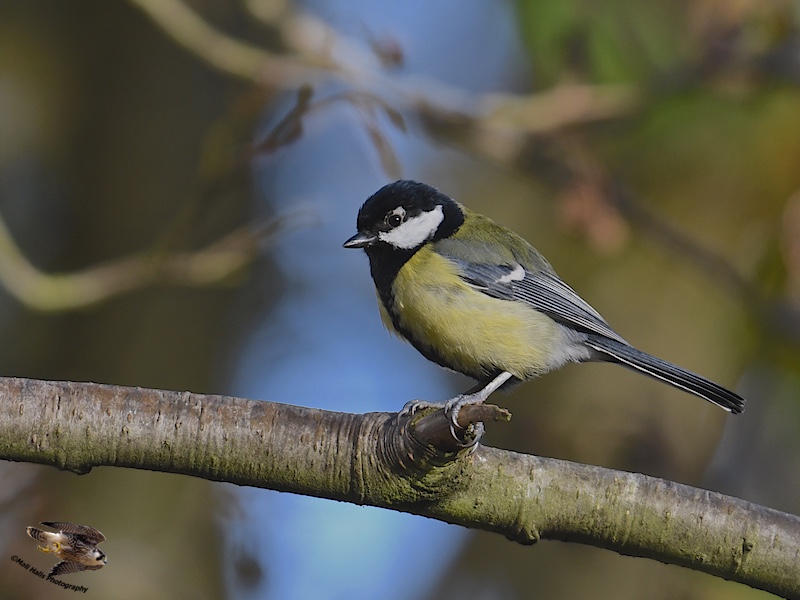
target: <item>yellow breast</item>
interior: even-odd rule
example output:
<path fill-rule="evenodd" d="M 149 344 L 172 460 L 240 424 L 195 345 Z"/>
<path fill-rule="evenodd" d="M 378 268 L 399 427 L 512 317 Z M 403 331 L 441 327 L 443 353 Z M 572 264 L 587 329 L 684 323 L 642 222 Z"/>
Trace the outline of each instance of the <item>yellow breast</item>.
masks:
<path fill-rule="evenodd" d="M 450 368 L 478 378 L 499 369 L 507 371 L 519 379 L 527 379 L 547 371 L 556 366 L 552 364 L 553 349 L 561 344 L 561 329 L 553 320 L 523 303 L 492 298 L 472 288 L 459 277 L 456 264 L 424 247 L 412 257 L 399 271 L 393 284 L 394 302 L 393 312 L 397 318 L 398 326 L 413 345 L 425 355 Z M 391 317 L 381 304 L 381 313 L 385 324 L 392 330 Z"/>

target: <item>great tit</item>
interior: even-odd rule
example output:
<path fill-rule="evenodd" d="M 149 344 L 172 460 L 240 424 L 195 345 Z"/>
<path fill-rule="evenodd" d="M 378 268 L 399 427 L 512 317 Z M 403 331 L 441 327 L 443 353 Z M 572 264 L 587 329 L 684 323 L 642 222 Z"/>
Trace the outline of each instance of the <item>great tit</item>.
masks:
<path fill-rule="evenodd" d="M 745 400 L 738 395 L 694 373 L 636 349 L 615 332 L 598 313 L 562 280 L 543 256 L 520 236 L 471 210 L 426 184 L 402 179 L 383 187 L 365 201 L 357 216 L 358 233 L 344 243 L 345 248 L 364 248 L 368 257 L 382 320 L 387 328 L 413 345 L 422 355 L 441 366 L 479 380 L 475 387 L 443 404 L 453 429 L 462 406 L 484 402 L 496 389 L 541 375 L 571 362 L 602 361 L 618 363 L 700 397 L 732 413 L 742 413 Z M 414 402 L 406 406 L 412 412 L 431 403 Z"/>

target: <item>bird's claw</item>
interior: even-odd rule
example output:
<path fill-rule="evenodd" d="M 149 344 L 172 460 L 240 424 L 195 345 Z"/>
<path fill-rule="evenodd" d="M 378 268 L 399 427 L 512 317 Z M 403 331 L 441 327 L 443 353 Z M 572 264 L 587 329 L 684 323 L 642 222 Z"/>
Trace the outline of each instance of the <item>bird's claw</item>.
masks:
<path fill-rule="evenodd" d="M 405 404 L 398 414 L 398 417 L 411 417 L 419 411 L 427 408 L 440 409 L 446 406 L 445 404 L 421 400 L 411 400 Z"/>
<path fill-rule="evenodd" d="M 463 396 L 458 396 L 446 402 L 444 408 L 444 412 L 449 424 L 450 431 L 452 436 L 457 442 L 460 438 L 456 431 L 463 431 L 464 429 L 458 422 L 458 416 L 462 406 L 459 402 Z"/>
<path fill-rule="evenodd" d="M 465 446 L 476 446 L 482 435 L 484 428 L 482 423 L 476 423 L 465 429 L 458 421 L 458 417 L 463 407 L 472 404 L 479 404 L 485 401 L 485 397 L 477 394 L 462 394 L 447 401 L 444 408 L 446 416 L 448 420 L 451 435 L 457 443 L 464 444 L 465 433 L 469 433 L 472 440 Z"/>
<path fill-rule="evenodd" d="M 52 542 L 45 546 L 37 546 L 38 550 L 44 553 L 57 553 L 60 549 L 60 542 Z"/>

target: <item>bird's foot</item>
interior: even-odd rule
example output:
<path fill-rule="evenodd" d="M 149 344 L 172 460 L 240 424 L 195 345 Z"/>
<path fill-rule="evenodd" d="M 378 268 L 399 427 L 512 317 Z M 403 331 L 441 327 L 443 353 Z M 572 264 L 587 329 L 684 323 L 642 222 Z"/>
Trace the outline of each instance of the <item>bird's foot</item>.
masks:
<path fill-rule="evenodd" d="M 479 392 L 472 394 L 461 394 L 447 401 L 444 405 L 445 415 L 448 421 L 452 438 L 459 442 L 463 441 L 463 434 L 457 433 L 465 430 L 458 422 L 458 417 L 461 410 L 464 406 L 475 404 L 482 404 L 486 399 L 486 395 Z"/>
<path fill-rule="evenodd" d="M 57 553 L 60 549 L 60 542 L 53 542 L 45 546 L 37 546 L 38 550 L 44 553 Z"/>
<path fill-rule="evenodd" d="M 397 414 L 398 419 L 405 417 L 411 417 L 421 410 L 428 409 L 442 409 L 449 424 L 450 431 L 453 438 L 457 442 L 462 443 L 464 437 L 463 433 L 465 428 L 458 423 L 458 417 L 461 410 L 464 406 L 483 403 L 486 399 L 486 395 L 479 392 L 472 394 L 462 394 L 444 402 L 435 402 L 420 400 L 412 400 L 406 403 L 403 407 Z"/>

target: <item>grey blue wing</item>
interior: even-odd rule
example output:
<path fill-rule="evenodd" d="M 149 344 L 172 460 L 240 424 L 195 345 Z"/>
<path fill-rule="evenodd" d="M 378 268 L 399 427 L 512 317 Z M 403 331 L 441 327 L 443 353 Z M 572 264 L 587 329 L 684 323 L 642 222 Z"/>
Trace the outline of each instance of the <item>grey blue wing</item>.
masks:
<path fill-rule="evenodd" d="M 515 299 L 522 300 L 561 324 L 577 329 L 599 334 L 626 344 L 628 343 L 609 326 L 600 314 L 577 294 L 573 289 L 556 276 L 548 273 L 526 273 L 526 277 L 515 286 Z"/>
<path fill-rule="evenodd" d="M 534 273 L 526 270 L 519 264 L 477 264 L 451 258 L 459 266 L 464 280 L 472 286 L 490 296 L 501 299 L 522 301 L 556 321 L 573 329 L 596 333 L 624 343 L 624 339 L 611 328 L 597 311 L 586 302 L 570 287 L 554 274 L 544 271 Z"/>
<path fill-rule="evenodd" d="M 58 530 L 67 533 L 71 533 L 79 535 L 88 541 L 98 544 L 106 540 L 105 536 L 99 531 L 91 527 L 82 525 L 63 522 L 41 522 L 41 524 Z"/>

